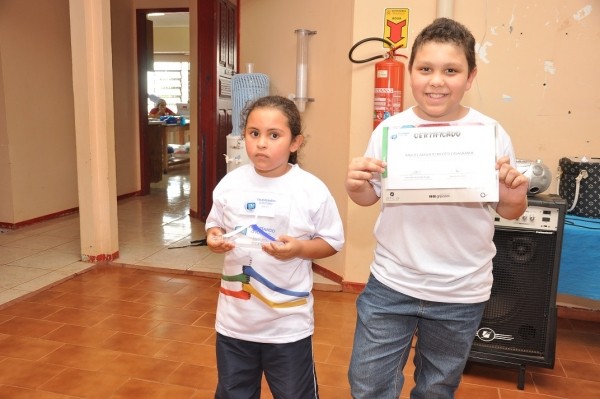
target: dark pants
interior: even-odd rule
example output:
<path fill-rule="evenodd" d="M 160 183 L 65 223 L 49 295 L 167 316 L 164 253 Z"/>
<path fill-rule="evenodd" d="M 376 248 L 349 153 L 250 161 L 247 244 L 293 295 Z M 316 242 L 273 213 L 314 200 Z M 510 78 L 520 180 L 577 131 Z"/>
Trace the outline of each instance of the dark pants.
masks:
<path fill-rule="evenodd" d="M 214 399 L 260 399 L 261 383 L 263 372 L 272 394 L 275 399 L 313 399 L 318 398 L 318 391 L 312 349 L 312 336 L 296 342 L 281 344 L 271 344 L 251 342 L 232 338 L 217 334 L 216 345 L 218 376 L 218 384 Z"/>

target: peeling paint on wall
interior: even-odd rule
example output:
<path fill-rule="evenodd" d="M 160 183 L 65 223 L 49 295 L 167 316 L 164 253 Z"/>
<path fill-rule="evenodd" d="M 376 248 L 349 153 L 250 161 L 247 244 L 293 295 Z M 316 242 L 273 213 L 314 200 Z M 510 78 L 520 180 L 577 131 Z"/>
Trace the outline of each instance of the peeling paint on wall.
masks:
<path fill-rule="evenodd" d="M 544 71 L 551 74 L 551 75 L 555 75 L 556 71 L 556 69 L 553 61 L 544 61 Z"/>
<path fill-rule="evenodd" d="M 493 45 L 494 44 L 488 41 L 486 41 L 482 44 L 476 43 L 475 48 L 475 50 L 481 60 L 485 63 L 490 63 L 490 61 L 487 57 L 487 49 Z"/>
<path fill-rule="evenodd" d="M 512 13 L 511 18 L 508 24 L 509 28 L 509 33 L 512 33 L 513 31 L 513 24 L 515 20 L 514 12 L 514 8 L 513 11 L 513 15 Z"/>
<path fill-rule="evenodd" d="M 578 21 L 580 21 L 590 15 L 592 11 L 592 5 L 588 5 L 584 7 L 576 12 L 573 16 L 574 19 Z"/>

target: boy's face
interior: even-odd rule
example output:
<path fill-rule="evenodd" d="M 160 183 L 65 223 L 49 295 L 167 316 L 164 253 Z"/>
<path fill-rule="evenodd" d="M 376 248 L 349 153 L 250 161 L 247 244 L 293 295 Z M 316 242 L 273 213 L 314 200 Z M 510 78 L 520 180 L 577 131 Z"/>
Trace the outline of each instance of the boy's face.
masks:
<path fill-rule="evenodd" d="M 476 69 L 469 74 L 467 60 L 463 51 L 456 45 L 450 43 L 428 42 L 416 51 L 410 75 L 410 81 L 413 95 L 417 104 L 415 111 L 418 116 L 424 119 L 432 121 L 453 121 L 464 117 L 468 111 L 460 103 L 466 91 L 470 89 L 472 82 L 476 75 Z"/>

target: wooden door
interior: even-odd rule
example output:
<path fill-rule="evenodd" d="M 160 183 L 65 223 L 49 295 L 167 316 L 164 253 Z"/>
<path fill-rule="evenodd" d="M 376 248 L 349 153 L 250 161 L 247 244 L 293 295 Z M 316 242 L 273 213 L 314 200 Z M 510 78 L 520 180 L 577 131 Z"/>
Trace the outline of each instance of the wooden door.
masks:
<path fill-rule="evenodd" d="M 238 22 L 237 5 L 235 0 L 210 0 L 205 2 L 199 7 L 198 22 L 198 34 L 200 38 L 215 37 L 215 41 L 205 40 L 198 40 L 198 48 L 199 60 L 198 71 L 199 98 L 198 105 L 199 125 L 198 138 L 199 142 L 198 151 L 198 211 L 193 216 L 205 221 L 212 205 L 212 192 L 218 182 L 226 173 L 226 167 L 224 155 L 226 151 L 226 137 L 232 130 L 232 111 L 231 80 L 237 66 L 237 56 Z"/>
<path fill-rule="evenodd" d="M 137 49 L 138 69 L 138 90 L 139 114 L 138 116 L 140 128 L 140 166 L 141 184 L 140 195 L 148 195 L 150 191 L 150 183 L 157 180 L 152 171 L 152 158 L 150 154 L 150 135 L 152 132 L 148 124 L 147 101 L 147 72 L 153 69 L 153 22 L 147 19 L 147 11 L 139 9 L 136 13 Z"/>

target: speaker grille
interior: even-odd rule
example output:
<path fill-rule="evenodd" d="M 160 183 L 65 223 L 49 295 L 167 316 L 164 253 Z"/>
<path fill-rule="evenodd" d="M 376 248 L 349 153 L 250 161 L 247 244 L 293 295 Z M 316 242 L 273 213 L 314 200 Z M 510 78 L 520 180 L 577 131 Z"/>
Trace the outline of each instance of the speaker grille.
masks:
<path fill-rule="evenodd" d="M 501 351 L 505 353 L 518 353 L 544 357 L 548 339 L 547 329 L 550 309 L 555 305 L 551 303 L 556 243 L 556 233 L 541 232 L 526 230 L 508 230 L 496 229 L 494 239 L 497 249 L 497 254 L 493 261 L 493 270 L 494 282 L 490 299 L 486 307 L 480 327 L 480 334 L 488 334 L 479 336 L 472 345 L 480 350 Z"/>

